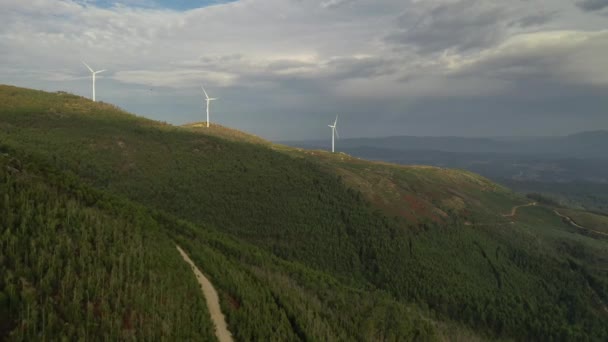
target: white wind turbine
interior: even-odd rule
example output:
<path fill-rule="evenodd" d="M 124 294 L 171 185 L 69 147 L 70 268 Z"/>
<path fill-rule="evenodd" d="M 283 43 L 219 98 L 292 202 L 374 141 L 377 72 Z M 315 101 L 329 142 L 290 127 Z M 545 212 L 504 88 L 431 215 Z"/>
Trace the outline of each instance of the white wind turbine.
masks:
<path fill-rule="evenodd" d="M 95 103 L 96 99 L 95 85 L 96 79 L 96 75 L 105 71 L 107 71 L 105 69 L 103 70 L 95 71 L 87 64 L 83 61 L 82 63 L 89 69 L 92 75 L 92 99 Z"/>
<path fill-rule="evenodd" d="M 338 117 L 337 115 L 335 121 L 333 125 L 328 125 L 332 130 L 332 153 L 336 152 L 335 151 L 335 139 L 336 137 L 339 138 L 339 135 L 337 129 L 337 125 Z"/>
<path fill-rule="evenodd" d="M 209 114 L 210 106 L 210 102 L 219 99 L 217 98 L 210 98 L 207 93 L 204 87 L 205 86 L 201 86 L 205 95 L 206 99 L 206 105 L 207 123 L 207 127 L 209 127 L 210 121 Z"/>

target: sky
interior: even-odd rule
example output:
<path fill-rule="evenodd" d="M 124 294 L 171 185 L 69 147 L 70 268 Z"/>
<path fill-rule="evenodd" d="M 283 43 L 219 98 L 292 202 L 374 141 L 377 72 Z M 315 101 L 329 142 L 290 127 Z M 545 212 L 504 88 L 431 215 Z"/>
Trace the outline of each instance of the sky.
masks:
<path fill-rule="evenodd" d="M 235 1 L 193 0 L 0 0 L 0 83 L 51 91 L 65 91 L 91 97 L 91 77 L 82 60 L 96 69 L 108 69 L 97 78 L 97 99 L 115 104 L 138 115 L 175 124 L 205 121 L 201 84 L 219 101 L 212 102 L 211 119 L 215 122 L 274 140 L 324 139 L 331 136 L 329 125 L 339 115 L 338 129 L 342 138 L 400 135 L 435 136 L 499 136 L 564 135 L 587 130 L 608 129 L 608 0 L 239 0 Z"/>

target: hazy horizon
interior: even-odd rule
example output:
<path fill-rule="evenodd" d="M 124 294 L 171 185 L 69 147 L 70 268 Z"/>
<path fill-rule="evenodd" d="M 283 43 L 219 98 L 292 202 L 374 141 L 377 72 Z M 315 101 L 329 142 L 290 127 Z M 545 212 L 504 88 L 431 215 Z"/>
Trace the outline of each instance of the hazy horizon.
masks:
<path fill-rule="evenodd" d="M 475 139 L 527 139 L 542 138 L 565 137 L 581 134 L 594 133 L 604 133 L 608 134 L 608 130 L 602 129 L 597 129 L 595 130 L 590 130 L 578 131 L 570 133 L 557 135 L 526 135 L 514 136 L 502 135 L 488 136 L 484 135 L 476 136 L 473 135 L 469 136 L 443 135 L 398 135 L 376 136 L 359 136 L 342 138 L 338 140 L 361 139 L 371 139 L 394 138 L 402 137 L 423 138 L 452 138 Z M 286 139 L 272 140 L 278 142 L 299 142 L 314 141 L 329 140 L 325 137 L 323 138 L 294 140 Z"/>

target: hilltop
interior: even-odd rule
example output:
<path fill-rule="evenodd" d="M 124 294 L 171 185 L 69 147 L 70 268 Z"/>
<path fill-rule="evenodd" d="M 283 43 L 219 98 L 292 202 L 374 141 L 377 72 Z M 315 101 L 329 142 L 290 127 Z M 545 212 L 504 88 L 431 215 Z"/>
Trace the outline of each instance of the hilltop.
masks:
<path fill-rule="evenodd" d="M 211 124 L 208 130 L 206 126 L 206 122 L 196 122 L 183 125 L 181 127 L 187 128 L 195 132 L 200 132 L 205 134 L 214 136 L 222 138 L 228 140 L 240 142 L 246 142 L 254 144 L 259 144 L 270 145 L 270 142 L 260 137 L 233 129 L 213 123 L 209 123 Z"/>
<path fill-rule="evenodd" d="M 177 242 L 217 287 L 230 330 L 237 340 L 331 340 L 489 338 L 542 339 L 605 339 L 608 335 L 606 316 L 601 303 L 608 301 L 607 242 L 603 237 L 586 235 L 557 216 L 550 205 L 523 207 L 513 216 L 504 215 L 530 201 L 484 178 L 466 171 L 424 166 L 401 166 L 358 159 L 347 155 L 291 148 L 215 125 L 208 129 L 197 124 L 177 127 L 135 116 L 108 104 L 94 103 L 78 96 L 0 86 L 0 148 L 11 168 L 17 169 L 23 185 L 30 179 L 56 186 L 50 194 L 23 199 L 41 206 L 82 204 L 77 212 L 101 211 L 98 221 L 130 219 L 145 233 L 148 225 L 156 226 L 155 237 L 167 252 Z M 15 279 L 24 278 L 27 282 L 1 282 L 3 293 L 20 292 L 23 297 L 9 297 L 7 316 L 13 322 L 8 331 L 29 320 L 25 303 L 55 299 L 59 308 L 66 299 L 44 295 L 47 282 L 34 261 L 12 248 L 8 268 Z M 98 281 L 81 285 L 93 298 L 79 300 L 84 308 L 101 301 L 109 290 Z M 174 265 L 180 257 L 176 250 L 167 263 L 157 262 L 163 272 L 196 285 L 195 279 Z M 19 223 L 3 220 L 3 254 L 12 238 L 5 232 L 18 230 Z M 76 225 L 70 235 L 74 248 L 89 241 Z M 120 281 L 125 287 L 142 281 L 128 271 Z M 76 258 L 68 252 L 54 262 L 69 266 Z M 192 321 L 166 322 L 168 333 Z M 162 309 L 162 301 L 156 306 L 131 307 L 134 312 Z M 38 220 L 30 226 L 34 230 L 46 230 L 50 223 Z M 148 256 L 157 248 L 151 243 L 141 243 Z M 47 323 L 31 326 L 32 334 L 40 333 Z M 73 321 L 59 311 L 54 320 Z M 110 307 L 109 312 L 120 316 L 125 309 Z M 27 246 L 27 233 L 18 237 L 19 244 Z M 42 244 L 39 249 L 51 254 L 50 244 Z M 149 267 L 133 258 L 136 267 Z M 66 223 L 64 215 L 52 222 Z M 118 268 L 108 261 L 107 270 Z M 15 183 L 5 176 L 7 186 Z M 76 331 L 72 336 L 85 336 Z"/>

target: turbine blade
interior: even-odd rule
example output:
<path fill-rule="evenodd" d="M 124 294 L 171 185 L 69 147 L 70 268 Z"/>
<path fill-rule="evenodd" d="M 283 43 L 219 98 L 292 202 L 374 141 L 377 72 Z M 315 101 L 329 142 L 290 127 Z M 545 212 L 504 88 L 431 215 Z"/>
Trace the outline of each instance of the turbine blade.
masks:
<path fill-rule="evenodd" d="M 334 123 L 334 126 L 338 125 L 337 124 L 338 119 L 338 115 L 337 114 L 336 119 Z"/>
<path fill-rule="evenodd" d="M 104 69 L 102 70 L 94 72 L 97 74 L 97 73 L 101 73 L 106 71 L 108 70 Z"/>
<path fill-rule="evenodd" d="M 204 87 L 205 86 L 201 86 L 202 90 L 203 90 L 205 95 L 207 99 L 210 99 Z"/>
<path fill-rule="evenodd" d="M 337 138 L 340 139 L 338 132 L 337 127 L 334 127 L 335 133 Z"/>
<path fill-rule="evenodd" d="M 83 61 L 82 62 L 90 71 L 90 72 L 94 73 L 94 71 L 88 64 Z"/>

